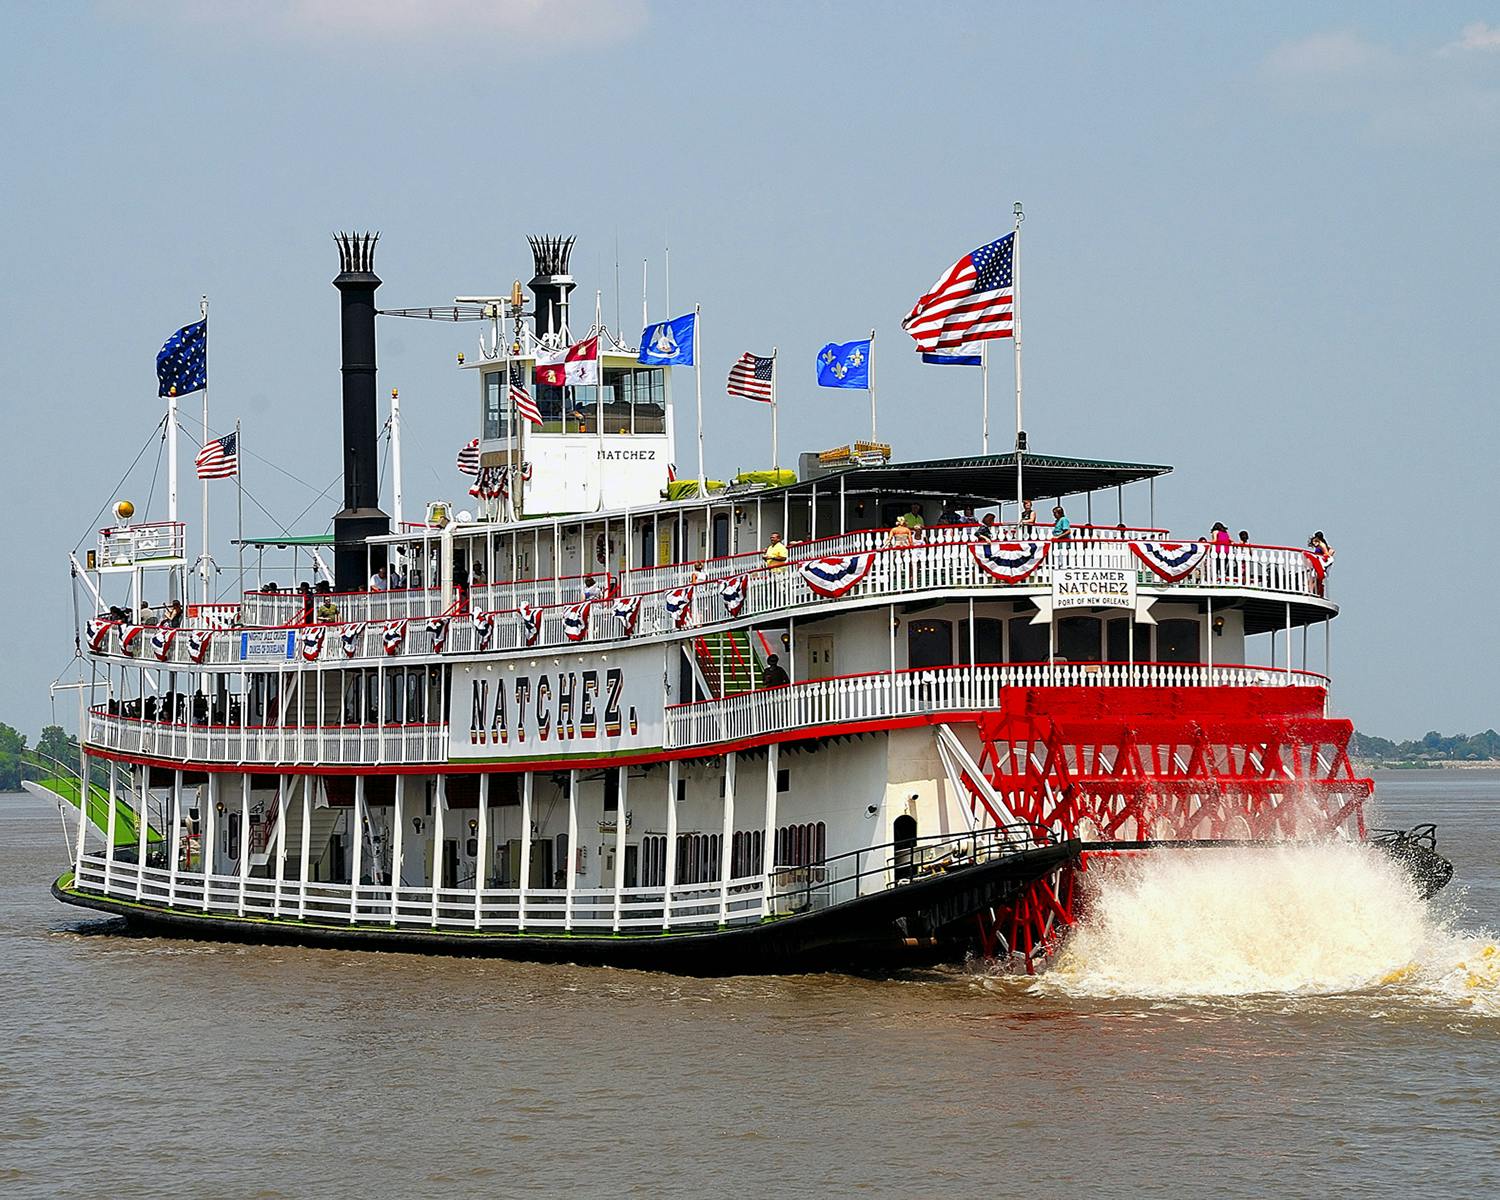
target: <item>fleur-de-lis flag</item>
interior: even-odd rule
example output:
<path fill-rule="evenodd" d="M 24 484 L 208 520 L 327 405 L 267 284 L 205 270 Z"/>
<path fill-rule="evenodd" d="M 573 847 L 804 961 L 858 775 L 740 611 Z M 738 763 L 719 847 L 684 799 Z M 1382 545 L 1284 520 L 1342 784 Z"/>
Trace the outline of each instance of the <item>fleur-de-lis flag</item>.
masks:
<path fill-rule="evenodd" d="M 206 318 L 196 323 L 179 329 L 163 345 L 157 356 L 156 362 L 160 397 L 181 396 L 204 389 L 206 385 Z"/>

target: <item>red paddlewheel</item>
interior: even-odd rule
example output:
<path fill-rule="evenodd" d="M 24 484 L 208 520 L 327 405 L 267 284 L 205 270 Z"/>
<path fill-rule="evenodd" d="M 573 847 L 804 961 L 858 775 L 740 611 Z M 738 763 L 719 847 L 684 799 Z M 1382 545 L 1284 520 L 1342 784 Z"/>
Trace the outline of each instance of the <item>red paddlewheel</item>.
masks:
<path fill-rule="evenodd" d="M 1014 817 L 1042 837 L 1096 841 L 1199 839 L 1276 840 L 1345 834 L 1365 836 L 1364 804 L 1374 789 L 1370 779 L 1356 777 L 1348 752 L 1352 723 L 1323 717 L 1324 690 L 1291 686 L 1270 688 L 1016 688 L 1003 691 L 999 708 L 976 721 L 981 748 L 976 762 L 1003 807 L 995 806 L 984 789 L 965 776 L 975 814 L 997 824 Z M 980 948 L 1032 968 L 1054 948 L 1077 916 L 1076 868 L 1066 868 L 1035 884 L 1013 903 L 995 911 Z"/>

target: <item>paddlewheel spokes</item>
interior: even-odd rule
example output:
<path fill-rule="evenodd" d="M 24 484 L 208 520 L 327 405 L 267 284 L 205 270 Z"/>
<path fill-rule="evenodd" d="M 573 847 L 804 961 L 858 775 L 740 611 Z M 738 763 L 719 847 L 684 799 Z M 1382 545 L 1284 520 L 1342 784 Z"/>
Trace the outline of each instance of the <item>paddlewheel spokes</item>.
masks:
<path fill-rule="evenodd" d="M 981 822 L 1015 818 L 1042 838 L 1121 842 L 1198 839 L 1273 840 L 1366 835 L 1364 804 L 1374 788 L 1369 778 L 1358 778 L 1348 754 L 1352 723 L 1323 717 L 1325 693 L 1319 688 L 1286 686 L 1270 688 L 1018 688 L 1005 691 L 998 709 L 975 722 L 979 748 L 975 760 L 991 792 L 964 775 L 972 809 Z M 1056 947 L 1076 918 L 1082 891 L 1078 877 L 1091 855 L 1043 879 L 985 921 L 979 940 L 982 953 L 1030 971 Z"/>

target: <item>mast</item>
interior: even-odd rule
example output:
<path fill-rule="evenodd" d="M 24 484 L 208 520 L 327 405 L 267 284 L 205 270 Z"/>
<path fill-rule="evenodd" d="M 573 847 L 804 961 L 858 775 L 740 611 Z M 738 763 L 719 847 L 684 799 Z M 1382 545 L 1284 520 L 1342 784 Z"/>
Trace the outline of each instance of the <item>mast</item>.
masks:
<path fill-rule="evenodd" d="M 401 423 L 398 389 L 393 387 L 390 394 L 391 402 L 389 423 L 391 432 L 393 491 L 393 520 L 398 533 L 403 525 L 403 493 Z"/>
<path fill-rule="evenodd" d="M 201 481 L 201 520 L 202 548 L 199 562 L 201 586 L 201 602 L 207 604 L 211 602 L 210 587 L 211 562 L 210 553 L 210 495 L 209 482 L 206 478 Z M 206 374 L 202 398 L 202 443 L 206 444 L 210 440 L 209 421 L 209 389 Z M 200 315 L 205 324 L 205 342 L 208 301 L 206 295 L 200 298 Z M 183 590 L 187 592 L 186 581 Z"/>
<path fill-rule="evenodd" d="M 1015 372 L 1016 422 L 1016 459 L 1018 518 L 1024 502 L 1022 460 L 1028 444 L 1024 429 L 1022 401 L 1022 351 L 1020 305 L 1020 235 L 1024 214 L 1021 202 L 1017 201 L 1014 205 L 1013 280 L 1013 347 Z M 986 403 L 986 427 L 987 423 L 987 407 Z"/>

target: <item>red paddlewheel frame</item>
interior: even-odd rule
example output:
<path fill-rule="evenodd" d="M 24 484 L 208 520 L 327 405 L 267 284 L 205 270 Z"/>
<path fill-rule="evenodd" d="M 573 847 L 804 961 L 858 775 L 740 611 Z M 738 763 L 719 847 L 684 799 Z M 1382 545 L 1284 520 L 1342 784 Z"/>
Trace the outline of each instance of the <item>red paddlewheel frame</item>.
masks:
<path fill-rule="evenodd" d="M 1274 840 L 1345 833 L 1365 837 L 1365 803 L 1374 790 L 1372 780 L 1357 776 L 1348 752 L 1352 723 L 1323 716 L 1325 689 L 1291 686 L 1268 688 L 1013 688 L 1002 691 L 1000 707 L 974 722 L 981 742 L 976 763 L 1010 815 L 1044 837 L 1104 841 L 1199 839 Z M 1079 914 L 1081 862 L 1034 883 L 1022 895 L 981 922 L 980 952 L 1023 965 L 1028 972 L 1055 949 Z M 998 824 L 1003 819 L 982 788 L 965 775 L 975 816 Z"/>

